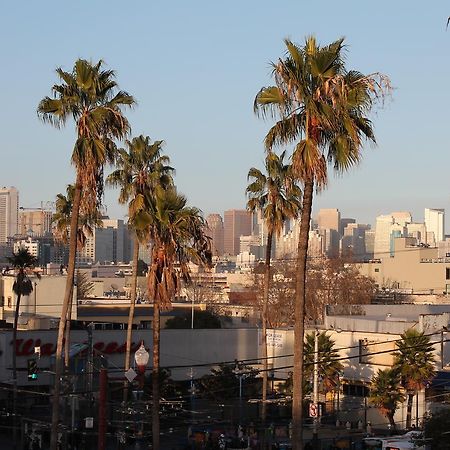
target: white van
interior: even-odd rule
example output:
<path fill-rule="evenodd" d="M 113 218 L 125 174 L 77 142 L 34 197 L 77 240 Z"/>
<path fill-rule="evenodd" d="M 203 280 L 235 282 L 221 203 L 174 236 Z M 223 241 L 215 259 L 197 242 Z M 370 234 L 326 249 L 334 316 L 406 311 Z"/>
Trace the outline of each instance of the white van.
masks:
<path fill-rule="evenodd" d="M 405 436 L 394 436 L 386 438 L 381 438 L 372 437 L 363 439 L 364 448 L 368 450 L 408 450 L 412 449 L 419 450 L 425 450 L 425 446 L 417 446 L 411 438 L 411 436 L 403 435 Z"/>

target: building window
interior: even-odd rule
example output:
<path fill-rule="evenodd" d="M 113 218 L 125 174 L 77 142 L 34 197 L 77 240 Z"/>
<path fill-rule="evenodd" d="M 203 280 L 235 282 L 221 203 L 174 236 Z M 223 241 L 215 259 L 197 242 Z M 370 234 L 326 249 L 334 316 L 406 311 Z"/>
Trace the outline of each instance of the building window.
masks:
<path fill-rule="evenodd" d="M 8 308 L 11 308 L 12 306 L 12 300 L 11 296 L 8 296 Z"/>
<path fill-rule="evenodd" d="M 375 272 L 379 272 L 379 268 L 375 268 L 374 270 Z"/>
<path fill-rule="evenodd" d="M 446 279 L 449 280 L 450 278 L 450 268 L 447 267 L 446 270 Z"/>
<path fill-rule="evenodd" d="M 348 396 L 359 397 L 368 397 L 369 393 L 369 389 L 367 386 L 354 384 L 343 384 L 343 393 Z"/>

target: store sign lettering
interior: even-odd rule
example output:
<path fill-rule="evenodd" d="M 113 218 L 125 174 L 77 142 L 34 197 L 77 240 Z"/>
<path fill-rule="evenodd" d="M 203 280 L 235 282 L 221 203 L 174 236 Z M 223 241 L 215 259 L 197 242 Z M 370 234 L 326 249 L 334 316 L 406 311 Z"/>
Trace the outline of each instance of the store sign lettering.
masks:
<path fill-rule="evenodd" d="M 40 347 L 41 351 L 41 356 L 50 356 L 56 353 L 56 344 L 48 343 L 42 343 L 40 339 L 17 339 L 16 344 L 16 356 L 30 356 L 34 354 L 34 347 Z M 93 348 L 100 353 L 109 355 L 114 354 L 122 354 L 126 352 L 126 342 L 121 344 L 117 342 L 111 342 L 107 343 L 101 341 L 94 343 Z M 131 352 L 133 353 L 139 349 L 140 345 L 133 342 L 131 345 Z M 11 341 L 11 346 L 13 345 L 13 341 Z"/>

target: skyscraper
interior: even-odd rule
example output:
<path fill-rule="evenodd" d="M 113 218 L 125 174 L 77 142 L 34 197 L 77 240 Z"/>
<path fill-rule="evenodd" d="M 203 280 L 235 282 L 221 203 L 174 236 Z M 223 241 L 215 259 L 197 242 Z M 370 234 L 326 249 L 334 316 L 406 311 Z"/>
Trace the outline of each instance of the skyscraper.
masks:
<path fill-rule="evenodd" d="M 327 229 L 334 230 L 339 233 L 341 227 L 340 225 L 341 217 L 339 209 L 320 209 L 318 215 L 318 226 L 319 230 L 325 230 Z"/>
<path fill-rule="evenodd" d="M 407 236 L 407 225 L 412 223 L 411 213 L 402 211 L 403 212 L 393 212 L 388 215 L 379 215 L 376 219 L 374 250 L 374 257 L 378 259 L 388 258 L 388 257 L 393 256 L 393 247 L 395 238 Z"/>
<path fill-rule="evenodd" d="M 103 227 L 96 227 L 93 231 L 92 236 L 87 237 L 84 247 L 78 252 L 77 257 L 79 262 L 87 263 L 104 262 L 112 262 L 116 263 L 123 262 L 129 262 L 131 258 L 131 243 L 127 227 L 122 219 L 110 219 L 107 217 L 102 219 Z"/>
<path fill-rule="evenodd" d="M 35 237 L 43 236 L 51 233 L 52 227 L 52 223 L 53 213 L 50 211 L 42 209 L 36 209 L 34 210 L 21 210 L 19 213 L 19 224 L 18 233 L 24 236 L 29 235 Z"/>
<path fill-rule="evenodd" d="M 224 226 L 222 218 L 220 214 L 211 214 L 207 216 L 206 220 L 208 227 L 207 235 L 211 238 L 211 248 L 213 256 L 222 256 L 224 252 Z"/>
<path fill-rule="evenodd" d="M 427 232 L 431 232 L 434 233 L 435 246 L 439 242 L 443 241 L 445 236 L 445 209 L 437 209 L 425 208 L 425 223 Z"/>
<path fill-rule="evenodd" d="M 11 237 L 18 233 L 18 218 L 19 196 L 18 190 L 14 187 L 8 188 L 4 187 L 0 189 L 0 243 L 5 243 L 8 241 L 8 237 Z"/>
<path fill-rule="evenodd" d="M 235 256 L 240 252 L 240 236 L 244 235 L 247 236 L 251 234 L 252 223 L 251 218 L 251 213 L 245 210 L 229 210 L 224 212 L 224 253 Z"/>

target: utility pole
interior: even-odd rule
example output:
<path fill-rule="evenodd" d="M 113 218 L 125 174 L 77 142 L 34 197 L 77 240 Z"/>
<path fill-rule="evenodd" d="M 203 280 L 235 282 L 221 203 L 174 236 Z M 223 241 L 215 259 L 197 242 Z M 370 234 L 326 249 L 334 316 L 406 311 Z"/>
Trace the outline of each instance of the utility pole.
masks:
<path fill-rule="evenodd" d="M 313 445 L 314 449 L 318 449 L 318 435 L 319 413 L 319 393 L 318 388 L 319 366 L 319 332 L 316 328 L 315 332 L 314 349 L 314 367 L 313 390 L 313 401 L 315 408 L 316 413 L 316 417 L 314 417 L 313 440 Z"/>
<path fill-rule="evenodd" d="M 93 362 L 93 329 L 94 325 L 92 322 L 87 325 L 88 339 L 88 349 L 87 372 L 87 381 L 88 387 L 87 385 L 88 396 L 91 402 L 93 397 L 93 371 L 94 367 Z"/>
<path fill-rule="evenodd" d="M 106 446 L 106 408 L 107 386 L 107 369 L 102 368 L 100 372 L 100 381 L 99 404 L 98 427 L 98 450 L 105 450 Z"/>

